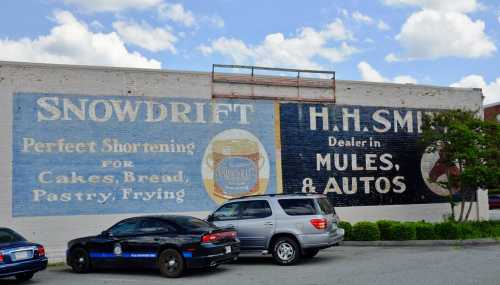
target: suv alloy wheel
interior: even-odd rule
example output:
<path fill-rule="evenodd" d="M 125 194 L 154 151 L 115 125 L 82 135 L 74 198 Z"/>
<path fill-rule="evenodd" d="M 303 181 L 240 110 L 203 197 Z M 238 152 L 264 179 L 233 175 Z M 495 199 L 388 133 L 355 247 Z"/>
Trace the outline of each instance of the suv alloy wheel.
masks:
<path fill-rule="evenodd" d="M 297 243 L 293 239 L 286 237 L 281 237 L 276 240 L 273 245 L 272 255 L 276 263 L 280 265 L 291 265 L 297 262 L 300 258 L 300 249 Z"/>

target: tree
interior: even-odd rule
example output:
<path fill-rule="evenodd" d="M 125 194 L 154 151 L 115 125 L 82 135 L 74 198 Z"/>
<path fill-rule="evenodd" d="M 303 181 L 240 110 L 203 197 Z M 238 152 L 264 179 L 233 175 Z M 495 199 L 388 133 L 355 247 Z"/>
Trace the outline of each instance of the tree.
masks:
<path fill-rule="evenodd" d="M 423 121 L 420 143 L 427 147 L 425 151 L 429 153 L 439 153 L 439 160 L 432 171 L 446 175 L 446 181 L 437 181 L 436 175 L 431 172 L 430 177 L 431 183 L 438 183 L 449 191 L 449 201 L 451 208 L 451 218 L 457 222 L 468 221 L 472 207 L 472 203 L 466 208 L 466 203 L 474 201 L 477 189 L 499 190 L 500 184 L 500 124 L 484 121 L 477 117 L 476 113 L 469 111 L 454 110 L 426 115 Z M 457 217 L 455 207 L 460 203 L 460 209 Z"/>

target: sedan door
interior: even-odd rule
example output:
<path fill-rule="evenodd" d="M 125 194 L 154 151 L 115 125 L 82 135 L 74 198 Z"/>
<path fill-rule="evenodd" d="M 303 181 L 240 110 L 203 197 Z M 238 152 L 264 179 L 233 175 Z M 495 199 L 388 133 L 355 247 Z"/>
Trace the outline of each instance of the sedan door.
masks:
<path fill-rule="evenodd" d="M 135 235 L 129 237 L 123 241 L 122 246 L 124 253 L 124 257 L 127 261 L 127 266 L 134 266 L 151 268 L 156 266 L 156 261 L 162 240 L 173 238 L 177 235 L 175 228 L 166 221 L 158 218 L 143 218 L 140 222 L 137 231 Z"/>
<path fill-rule="evenodd" d="M 139 221 L 136 219 L 129 219 L 120 222 L 87 243 L 87 247 L 89 251 L 89 254 L 93 264 L 98 267 L 105 267 L 107 268 L 120 267 L 126 264 L 124 257 L 123 243 L 135 234 Z"/>
<path fill-rule="evenodd" d="M 237 230 L 241 243 L 241 250 L 265 250 L 269 240 L 274 232 L 275 226 L 275 220 L 269 203 L 265 200 L 255 200 L 249 201 L 241 202 L 240 209 L 240 218 Z"/>

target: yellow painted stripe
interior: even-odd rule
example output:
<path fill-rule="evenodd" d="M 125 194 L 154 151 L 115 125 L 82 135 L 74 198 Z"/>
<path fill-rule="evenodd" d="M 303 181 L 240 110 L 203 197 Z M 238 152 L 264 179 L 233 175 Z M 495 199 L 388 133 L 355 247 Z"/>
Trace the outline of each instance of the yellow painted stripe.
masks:
<path fill-rule="evenodd" d="M 274 116 L 275 138 L 275 151 L 276 149 L 275 155 L 276 177 L 276 193 L 283 193 L 282 174 L 282 170 L 281 149 L 281 145 L 280 110 L 280 102 L 275 100 L 274 105 Z"/>

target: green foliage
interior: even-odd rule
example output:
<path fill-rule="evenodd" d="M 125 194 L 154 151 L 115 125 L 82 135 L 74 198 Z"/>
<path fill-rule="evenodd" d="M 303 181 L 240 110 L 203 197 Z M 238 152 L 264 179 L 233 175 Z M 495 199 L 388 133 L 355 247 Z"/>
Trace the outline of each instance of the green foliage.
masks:
<path fill-rule="evenodd" d="M 340 221 L 338 226 L 343 229 L 344 229 L 345 232 L 344 239 L 345 240 L 347 241 L 352 240 L 352 225 L 348 222 L 344 221 Z"/>
<path fill-rule="evenodd" d="M 447 221 L 442 223 L 438 223 L 434 224 L 422 221 L 420 222 L 402 222 L 396 221 L 382 220 L 375 223 L 369 222 L 360 222 L 354 225 L 351 231 L 351 225 L 347 222 L 340 222 L 338 225 L 346 230 L 346 235 L 345 240 L 365 241 L 384 240 L 394 240 L 398 241 L 409 240 L 432 240 L 439 239 L 448 240 L 467 239 L 490 238 L 500 238 L 500 221 L 492 221 L 468 222 L 460 223 Z"/>
<path fill-rule="evenodd" d="M 438 238 L 440 239 L 449 240 L 453 240 L 458 239 L 460 234 L 459 232 L 459 228 L 457 224 L 458 223 L 450 222 L 446 222 L 444 223 L 440 223 L 435 225 L 435 232 Z"/>
<path fill-rule="evenodd" d="M 499 221 L 481 221 L 479 222 L 471 222 L 470 224 L 480 233 L 480 237 L 483 238 L 493 237 L 498 236 L 500 237 L 500 232 L 496 234 L 495 233 L 496 230 L 500 229 L 500 223 L 497 222 Z"/>
<path fill-rule="evenodd" d="M 380 232 L 380 239 L 383 240 L 390 240 L 392 239 L 391 234 L 391 226 L 395 223 L 399 223 L 399 222 L 387 220 L 381 220 L 376 222 Z"/>
<path fill-rule="evenodd" d="M 418 222 L 415 224 L 416 232 L 416 239 L 419 240 L 432 240 L 436 239 L 436 235 L 433 224 L 424 222 Z"/>
<path fill-rule="evenodd" d="M 370 222 L 357 222 L 352 228 L 352 236 L 353 240 L 358 241 L 373 241 L 380 240 L 380 232 L 378 228 L 376 223 Z"/>
<path fill-rule="evenodd" d="M 393 240 L 412 240 L 416 239 L 416 228 L 414 223 L 409 222 L 406 222 L 402 223 L 393 223 L 390 227 L 390 238 Z"/>
<path fill-rule="evenodd" d="M 450 193 L 449 200 L 452 210 L 452 217 L 455 218 L 454 207 L 456 202 L 453 198 L 453 192 L 457 196 L 461 203 L 472 200 L 477 189 L 498 189 L 500 185 L 500 125 L 492 122 L 484 122 L 471 111 L 454 110 L 445 112 L 435 113 L 431 116 L 425 116 L 423 122 L 420 143 L 430 153 L 439 152 L 439 163 L 446 167 L 446 172 L 447 182 L 430 181 L 448 189 Z M 458 222 L 466 221 L 470 212 L 470 207 L 461 207 L 458 216 Z"/>

